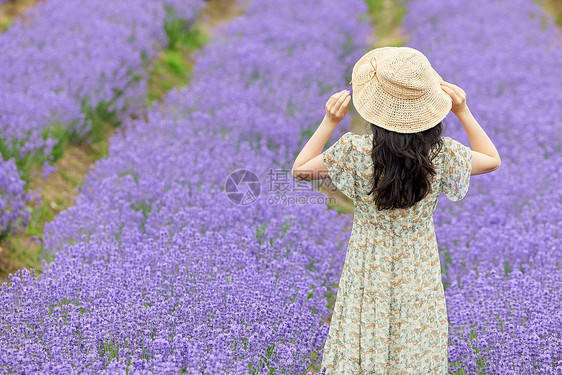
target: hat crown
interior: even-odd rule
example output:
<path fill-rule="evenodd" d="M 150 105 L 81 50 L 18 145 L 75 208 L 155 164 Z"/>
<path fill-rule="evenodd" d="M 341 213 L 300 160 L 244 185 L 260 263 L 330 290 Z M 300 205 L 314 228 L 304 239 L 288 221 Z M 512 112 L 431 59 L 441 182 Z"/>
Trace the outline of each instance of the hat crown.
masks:
<path fill-rule="evenodd" d="M 390 53 L 384 54 L 377 59 L 377 73 L 381 87 L 392 96 L 403 99 L 415 99 L 424 95 L 427 91 L 431 89 L 431 83 L 434 78 L 431 65 L 428 59 L 420 52 L 414 49 L 405 47 L 395 49 Z"/>
<path fill-rule="evenodd" d="M 434 126 L 444 119 L 452 107 L 451 97 L 442 89 L 440 83 L 443 79 L 432 67 L 428 60 L 421 52 L 409 47 L 381 47 L 369 51 L 358 60 L 353 68 L 352 74 L 353 104 L 358 113 L 366 120 L 375 125 L 389 130 L 401 133 L 410 133 L 421 132 Z"/>

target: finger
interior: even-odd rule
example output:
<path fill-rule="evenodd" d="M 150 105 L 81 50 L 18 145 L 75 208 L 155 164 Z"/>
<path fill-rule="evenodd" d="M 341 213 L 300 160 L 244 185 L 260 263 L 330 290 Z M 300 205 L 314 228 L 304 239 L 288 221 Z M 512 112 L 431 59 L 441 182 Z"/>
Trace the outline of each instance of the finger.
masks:
<path fill-rule="evenodd" d="M 338 93 L 337 98 L 337 102 L 340 102 L 338 101 L 343 100 L 342 97 L 346 97 L 345 96 L 347 92 L 347 90 L 342 90 L 342 91 Z"/>
<path fill-rule="evenodd" d="M 464 91 L 458 86 L 449 82 L 444 81 L 443 80 L 442 85 L 444 84 L 446 88 L 447 87 L 451 89 L 456 92 L 460 93 Z"/>
<path fill-rule="evenodd" d="M 346 90 L 343 90 L 339 92 L 333 94 L 328 101 L 332 106 L 333 104 L 333 103 L 337 102 L 337 101 L 339 98 Z"/>
<path fill-rule="evenodd" d="M 454 89 L 459 89 L 460 87 L 458 85 L 451 83 L 449 83 L 449 86 Z"/>
<path fill-rule="evenodd" d="M 452 88 L 458 93 L 460 94 L 458 95 L 465 94 L 463 89 L 456 85 L 452 84 Z"/>
<path fill-rule="evenodd" d="M 462 92 L 462 90 L 460 89 L 461 88 L 455 85 L 452 86 L 454 87 L 452 87 L 455 92 L 460 95 Z"/>
<path fill-rule="evenodd" d="M 442 90 L 448 93 L 449 94 L 454 92 L 454 90 L 453 90 L 449 87 L 445 85 L 441 85 Z"/>
<path fill-rule="evenodd" d="M 351 99 L 351 96 L 348 96 L 344 101 L 341 106 L 339 110 L 338 111 L 338 115 L 342 115 L 347 111 L 349 103 Z"/>
<path fill-rule="evenodd" d="M 448 87 L 444 86 L 442 86 L 443 91 L 444 91 L 450 96 L 453 98 L 454 97 L 456 98 L 457 95 L 455 91 Z"/>
<path fill-rule="evenodd" d="M 335 99 L 340 98 L 338 97 L 346 91 L 347 90 L 342 90 L 342 91 L 334 93 L 330 98 L 330 99 L 334 98 Z"/>
<path fill-rule="evenodd" d="M 326 105 L 327 108 L 329 108 L 337 101 L 338 95 L 340 93 L 334 93 L 329 99 Z"/>
<path fill-rule="evenodd" d="M 350 93 L 346 92 L 339 97 L 335 105 L 337 110 L 337 108 L 339 108 L 344 101 L 349 95 L 349 94 Z"/>
<path fill-rule="evenodd" d="M 333 107 L 333 111 L 339 113 L 341 110 L 345 105 L 345 100 L 340 103 L 335 103 L 337 104 Z"/>
<path fill-rule="evenodd" d="M 339 110 L 345 107 L 346 103 L 348 103 L 352 96 L 348 95 L 346 96 L 345 96 L 337 108 Z"/>

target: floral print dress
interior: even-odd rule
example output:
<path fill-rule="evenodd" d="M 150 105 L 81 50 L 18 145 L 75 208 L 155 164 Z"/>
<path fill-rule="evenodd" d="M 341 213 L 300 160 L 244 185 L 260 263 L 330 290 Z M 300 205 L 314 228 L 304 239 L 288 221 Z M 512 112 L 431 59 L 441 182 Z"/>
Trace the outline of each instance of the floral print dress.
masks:
<path fill-rule="evenodd" d="M 432 192 L 408 209 L 379 211 L 367 192 L 371 189 L 373 164 L 371 156 L 373 134 L 360 135 L 348 132 L 322 154 L 331 180 L 339 190 L 353 200 L 355 206 L 352 231 L 340 280 L 327 340 L 325 344 L 321 369 L 326 375 L 391 374 L 446 374 L 448 365 L 447 356 L 448 324 L 438 251 L 433 222 L 433 215 L 440 192 L 444 192 L 449 199 L 455 201 L 461 200 L 468 191 L 471 168 L 471 149 L 448 137 L 442 137 L 443 147 L 433 161 L 437 173 L 433 177 Z"/>

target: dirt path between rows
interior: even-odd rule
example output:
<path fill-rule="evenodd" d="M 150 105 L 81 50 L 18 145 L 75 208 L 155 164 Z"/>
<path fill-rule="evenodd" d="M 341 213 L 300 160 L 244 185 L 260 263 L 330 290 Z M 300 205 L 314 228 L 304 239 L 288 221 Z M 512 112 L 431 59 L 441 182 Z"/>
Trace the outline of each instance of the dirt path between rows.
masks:
<path fill-rule="evenodd" d="M 5 31 L 16 17 L 22 17 L 25 12 L 29 9 L 36 6 L 37 3 L 41 2 L 45 2 L 47 0 L 12 0 L 0 6 L 0 32 Z M 30 21 L 24 20 L 24 23 Z"/>

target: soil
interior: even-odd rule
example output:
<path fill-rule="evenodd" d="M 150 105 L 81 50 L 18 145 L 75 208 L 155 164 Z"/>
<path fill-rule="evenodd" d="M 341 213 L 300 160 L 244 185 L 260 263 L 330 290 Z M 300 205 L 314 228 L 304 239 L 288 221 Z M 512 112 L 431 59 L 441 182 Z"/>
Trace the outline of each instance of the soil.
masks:
<path fill-rule="evenodd" d="M 558 0 L 542 0 L 542 5 L 546 11 L 552 15 L 554 19 L 555 22 L 559 28 L 562 28 L 562 1 Z"/>
<path fill-rule="evenodd" d="M 40 2 L 44 2 L 47 0 L 12 0 L 0 6 L 0 32 L 2 32 L 8 28 L 14 18 L 19 17 L 23 19 L 24 23 L 29 21 L 30 17 L 24 16 L 24 13 L 29 9 L 35 7 L 36 4 Z"/>

